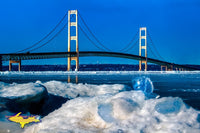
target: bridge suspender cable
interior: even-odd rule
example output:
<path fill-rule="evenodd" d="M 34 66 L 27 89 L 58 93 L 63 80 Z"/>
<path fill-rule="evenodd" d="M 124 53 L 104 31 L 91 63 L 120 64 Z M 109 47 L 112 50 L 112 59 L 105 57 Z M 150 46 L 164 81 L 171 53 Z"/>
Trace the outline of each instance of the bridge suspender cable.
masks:
<path fill-rule="evenodd" d="M 153 51 L 149 45 L 149 43 L 147 46 L 149 51 L 150 51 L 155 58 L 155 59 L 159 59 L 158 55 L 157 57 L 156 55 Z M 151 56 L 151 58 L 152 58 L 152 57 Z"/>
<path fill-rule="evenodd" d="M 80 30 L 82 31 L 85 36 L 94 46 L 103 51 L 105 50 L 101 48 L 96 44 L 95 44 L 94 40 L 93 42 L 91 38 L 90 40 L 90 38 L 80 25 L 79 26 Z"/>
<path fill-rule="evenodd" d="M 159 59 L 160 57 L 163 61 L 164 59 L 160 54 L 154 44 L 150 35 L 148 31 L 147 30 L 147 34 L 151 42 L 151 45 L 150 46 L 153 46 L 154 50 L 155 48 L 156 53 L 159 57 Z M 153 51 L 151 52 L 155 55 L 153 52 Z M 149 48 L 150 48 L 151 47 L 149 47 Z"/>
<path fill-rule="evenodd" d="M 65 18 L 66 17 L 68 13 L 66 13 L 63 17 L 51 31 L 45 36 L 40 40 L 34 44 L 29 47 L 25 48 L 25 49 L 17 51 L 16 53 L 19 53 L 30 49 L 36 46 L 46 39 L 48 37 L 55 31 Z M 33 51 L 32 49 L 31 51 Z"/>
<path fill-rule="evenodd" d="M 131 50 L 132 49 L 136 46 L 137 46 L 139 40 L 140 39 L 136 40 L 136 42 L 128 49 L 122 52 L 126 52 L 125 53 Z"/>
<path fill-rule="evenodd" d="M 85 26 L 90 33 L 93 37 L 102 47 L 108 51 L 112 51 L 104 45 L 98 40 L 100 39 L 97 39 L 97 38 L 90 29 L 86 23 L 83 18 L 80 14 L 79 12 L 78 14 L 82 21 Z"/>
<path fill-rule="evenodd" d="M 120 50 L 121 51 L 125 51 L 123 50 L 127 51 L 129 51 L 125 49 L 128 49 L 128 46 L 129 48 L 132 43 L 133 43 L 137 36 L 139 32 L 139 30 L 133 37 L 130 41 L 125 47 Z"/>
<path fill-rule="evenodd" d="M 38 49 L 46 45 L 59 35 L 64 29 L 67 25 L 69 23 L 66 23 L 53 37 L 43 44 L 31 50 L 29 50 L 30 52 Z"/>

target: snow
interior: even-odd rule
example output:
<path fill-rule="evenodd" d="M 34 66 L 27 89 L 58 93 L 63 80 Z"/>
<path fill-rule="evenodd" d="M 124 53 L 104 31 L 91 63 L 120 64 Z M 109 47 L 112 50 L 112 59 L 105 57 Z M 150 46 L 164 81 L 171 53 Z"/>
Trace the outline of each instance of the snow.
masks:
<path fill-rule="evenodd" d="M 49 96 L 45 87 L 41 85 L 36 83 L 32 83 L 18 84 L 16 83 L 8 84 L 0 82 L 0 113 L 1 115 L 1 110 L 6 110 L 17 113 L 20 112 L 31 112 L 35 110 L 37 109 L 35 108 L 41 108 L 42 99 L 43 100 L 45 99 Z"/>
<path fill-rule="evenodd" d="M 83 97 L 94 96 L 108 94 L 113 94 L 117 93 L 126 89 L 126 86 L 124 85 L 119 84 L 107 85 L 100 85 L 82 84 L 83 83 L 75 84 L 65 82 L 57 81 L 51 81 L 43 83 L 42 83 L 39 81 L 36 82 L 39 83 L 46 87 L 49 93 L 60 96 L 71 99 L 73 98 L 80 97 L 78 96 Z"/>
<path fill-rule="evenodd" d="M 6 84 L 2 82 L 0 82 L 0 97 L 4 97 L 10 99 L 14 99 L 18 98 L 25 99 L 32 97 L 34 97 L 34 96 L 44 92 L 46 90 L 45 87 L 39 84 L 35 83 L 18 84 L 17 83 L 7 84 Z"/>
<path fill-rule="evenodd" d="M 40 123 L 26 126 L 24 132 L 27 133 L 31 133 L 38 132 L 42 133 L 55 132 L 77 132 L 82 133 L 97 132 L 114 133 L 116 132 L 121 133 L 125 132 L 144 133 L 177 133 L 181 132 L 188 133 L 196 133 L 200 132 L 200 112 L 186 105 L 181 98 L 175 97 L 164 97 L 160 98 L 151 96 L 151 100 L 149 97 L 152 93 L 154 89 L 153 83 L 150 79 L 151 76 L 141 77 L 145 75 L 174 74 L 182 75 L 183 74 L 194 76 L 193 74 L 200 74 L 200 72 L 177 72 L 171 71 L 173 72 L 0 72 L 0 76 L 9 78 L 12 77 L 18 78 L 21 76 L 29 77 L 31 75 L 38 75 L 40 78 L 43 77 L 50 79 L 57 76 L 78 75 L 130 75 L 134 77 L 132 81 L 133 85 L 133 89 L 127 88 L 127 85 L 117 84 L 103 84 L 97 85 L 80 83 L 76 84 L 53 80 L 48 82 L 40 81 L 20 84 L 16 83 L 7 84 L 9 83 L 0 82 L 0 98 L 19 99 L 26 101 L 32 97 L 38 96 L 44 92 L 57 96 L 72 99 L 61 105 L 61 107 L 42 118 Z M 19 126 L 12 123 L 6 127 L 6 123 L 10 123 L 3 118 L 4 114 L 11 115 L 12 113 L 4 111 L 0 111 L 0 116 L 2 116 L 0 120 L 0 130 L 5 131 L 14 131 L 18 132 Z M 4 109 L 4 103 L 0 103 L 0 110 Z M 185 91 L 200 91 L 191 88 Z M 44 109 L 49 108 L 46 105 Z M 168 79 L 169 82 L 172 79 Z M 198 80 L 198 75 L 196 79 Z"/>
<path fill-rule="evenodd" d="M 25 129 L 25 133 L 40 132 L 44 133 L 53 132 L 91 132 L 107 132 L 111 133 L 116 132 L 131 132 L 138 133 L 142 132 L 147 133 L 157 133 L 161 132 L 172 133 L 184 132 L 193 133 L 200 132 L 200 123 L 198 122 L 199 112 L 191 108 L 187 108 L 186 106 L 180 98 L 176 98 L 168 97 L 157 99 L 150 99 L 146 100 L 143 92 L 139 91 L 127 91 L 114 94 L 109 94 L 91 97 L 81 97 L 73 99 L 62 105 L 62 107 L 43 118 L 41 123 L 36 124 L 29 127 Z M 178 104 L 178 110 L 173 108 Z M 162 110 L 167 110 L 167 112 L 165 111 Z M 163 106 L 166 105 L 167 107 Z"/>
<path fill-rule="evenodd" d="M 171 98 L 171 100 L 167 100 L 159 103 L 155 106 L 155 110 L 160 113 L 165 114 L 177 113 L 179 112 L 181 108 L 183 103 L 181 99 L 177 98 Z"/>

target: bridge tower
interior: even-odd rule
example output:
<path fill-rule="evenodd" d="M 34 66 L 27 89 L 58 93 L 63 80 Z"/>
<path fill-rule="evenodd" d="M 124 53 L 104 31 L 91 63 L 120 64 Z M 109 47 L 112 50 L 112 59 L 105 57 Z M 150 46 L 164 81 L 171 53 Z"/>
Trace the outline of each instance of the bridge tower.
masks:
<path fill-rule="evenodd" d="M 145 54 L 146 60 L 140 60 L 139 63 L 139 71 L 141 71 L 142 69 L 142 64 L 145 64 L 145 69 L 144 70 L 147 71 L 147 28 L 145 27 L 141 27 L 139 30 L 139 56 L 142 56 L 143 51 Z M 143 40 L 145 41 L 142 41 Z"/>
<path fill-rule="evenodd" d="M 78 71 L 79 67 L 79 54 L 78 39 L 78 11 L 76 10 L 69 10 L 68 13 L 68 52 L 71 52 L 71 41 L 75 41 L 76 43 L 76 56 L 74 57 L 68 56 L 68 66 L 67 70 L 70 71 L 71 69 L 71 61 L 74 60 L 76 61 L 76 69 L 74 70 Z M 76 31 L 76 35 L 75 36 L 71 36 L 71 27 L 74 26 Z M 71 22 L 71 15 L 75 15 L 76 16 L 75 19 L 76 19 L 75 22 Z"/>

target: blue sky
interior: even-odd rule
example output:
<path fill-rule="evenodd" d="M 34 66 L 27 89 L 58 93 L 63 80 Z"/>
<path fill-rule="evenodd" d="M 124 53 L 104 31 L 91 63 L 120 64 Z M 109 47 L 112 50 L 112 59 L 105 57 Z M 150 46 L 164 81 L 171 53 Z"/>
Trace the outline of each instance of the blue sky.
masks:
<path fill-rule="evenodd" d="M 200 17 L 200 1 L 196 0 L 148 0 L 70 0 L 22 0 L 18 1 L 14 0 L 0 1 L 0 14 L 1 18 L 0 25 L 0 44 L 1 46 L 0 53 L 8 53 L 17 51 L 30 46 L 45 36 L 59 21 L 69 9 L 78 9 L 78 10 L 90 28 L 97 37 L 107 47 L 113 51 L 118 51 L 126 45 L 136 33 L 139 29 L 139 27 L 146 26 L 150 34 L 155 45 L 159 52 L 166 61 L 184 64 L 200 64 Z M 67 26 L 64 31 L 48 45 L 35 52 L 39 52 L 43 51 L 47 52 L 52 51 L 67 51 Z M 88 59 L 84 57 L 81 61 L 82 64 L 87 63 L 112 63 L 132 63 L 132 61 L 119 59 L 105 58 L 94 58 Z M 80 51 L 89 50 L 98 51 L 83 35 L 80 30 L 79 35 L 79 41 Z M 58 59 L 54 60 L 49 60 L 55 64 L 65 63 L 65 59 Z M 138 54 L 138 47 L 137 47 L 128 53 Z M 84 25 L 81 21 L 80 25 Z"/>

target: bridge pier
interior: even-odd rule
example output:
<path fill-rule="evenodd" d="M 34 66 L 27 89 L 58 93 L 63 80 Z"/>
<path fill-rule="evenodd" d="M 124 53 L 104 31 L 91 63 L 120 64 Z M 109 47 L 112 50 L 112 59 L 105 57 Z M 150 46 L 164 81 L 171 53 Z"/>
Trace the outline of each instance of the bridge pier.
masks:
<path fill-rule="evenodd" d="M 12 71 L 12 64 L 14 63 L 18 63 L 18 71 L 21 71 L 21 60 L 15 61 L 17 60 L 9 60 L 9 71 Z"/>
<path fill-rule="evenodd" d="M 74 60 L 75 60 L 76 64 L 76 68 L 75 71 L 78 71 L 79 69 L 79 58 L 77 57 L 68 57 L 68 65 L 67 70 L 70 71 L 71 69 L 71 61 Z"/>
<path fill-rule="evenodd" d="M 173 71 L 173 65 L 167 66 L 161 65 L 161 70 L 162 72 L 164 67 L 165 69 L 165 71 Z"/>
<path fill-rule="evenodd" d="M 166 72 L 168 70 L 167 66 L 165 66 L 161 65 L 161 70 L 162 72 L 164 67 Z"/>
<path fill-rule="evenodd" d="M 183 68 L 179 68 L 179 71 L 184 71 L 184 69 Z"/>
<path fill-rule="evenodd" d="M 167 70 L 168 71 L 173 71 L 173 65 L 170 65 Z"/>

